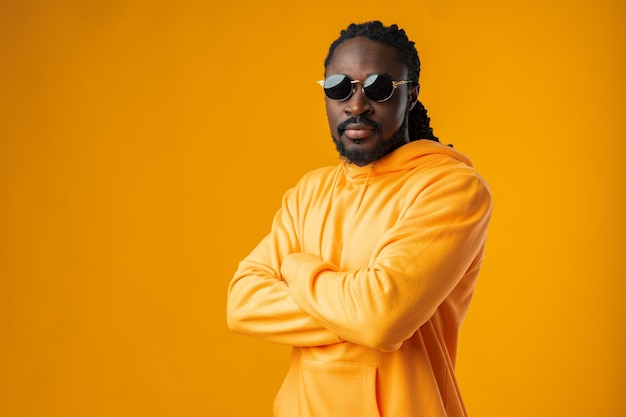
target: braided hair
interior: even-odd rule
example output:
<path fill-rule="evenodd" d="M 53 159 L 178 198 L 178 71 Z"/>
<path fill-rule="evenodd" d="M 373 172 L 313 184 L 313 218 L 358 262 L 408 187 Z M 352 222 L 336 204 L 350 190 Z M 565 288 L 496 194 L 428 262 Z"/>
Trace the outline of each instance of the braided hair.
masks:
<path fill-rule="evenodd" d="M 372 40 L 378 41 L 395 48 L 398 52 L 398 59 L 407 66 L 409 80 L 413 82 L 416 86 L 419 86 L 420 62 L 417 51 L 413 42 L 409 40 L 404 30 L 399 28 L 396 24 L 386 27 L 379 21 L 371 21 L 359 24 L 350 24 L 347 29 L 341 31 L 340 37 L 333 42 L 330 46 L 328 54 L 324 62 L 324 67 L 327 68 L 332 58 L 337 47 L 344 42 L 355 37 L 365 37 Z M 409 114 L 409 136 L 410 140 L 427 139 L 439 142 L 438 138 L 434 135 L 433 130 L 430 126 L 430 119 L 425 108 L 419 100 Z"/>

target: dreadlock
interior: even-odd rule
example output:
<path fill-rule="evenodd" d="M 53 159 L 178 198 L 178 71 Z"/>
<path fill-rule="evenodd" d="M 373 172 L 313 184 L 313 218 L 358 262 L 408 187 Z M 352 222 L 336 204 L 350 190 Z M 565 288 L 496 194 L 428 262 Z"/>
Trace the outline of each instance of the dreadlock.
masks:
<path fill-rule="evenodd" d="M 407 66 L 409 80 L 419 87 L 420 62 L 414 42 L 410 41 L 403 29 L 399 29 L 396 24 L 386 27 L 379 21 L 372 21 L 359 24 L 350 24 L 347 29 L 341 31 L 340 37 L 333 42 L 330 46 L 328 54 L 324 62 L 324 67 L 327 68 L 337 47 L 344 42 L 355 37 L 365 37 L 372 40 L 378 41 L 395 48 L 398 52 L 398 57 L 401 62 Z M 433 130 L 430 126 L 430 119 L 425 108 L 419 100 L 409 114 L 409 136 L 410 140 L 427 139 L 439 142 L 438 138 L 434 135 Z"/>

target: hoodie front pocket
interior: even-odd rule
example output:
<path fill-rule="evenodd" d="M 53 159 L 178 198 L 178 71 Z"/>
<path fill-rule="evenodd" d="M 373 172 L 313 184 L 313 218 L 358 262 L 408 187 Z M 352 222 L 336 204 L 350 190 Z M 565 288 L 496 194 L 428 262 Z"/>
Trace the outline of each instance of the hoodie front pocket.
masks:
<path fill-rule="evenodd" d="M 376 365 L 348 363 L 332 363 L 303 359 L 301 363 L 301 370 L 298 387 L 299 407 L 299 415 L 303 417 L 344 417 L 348 416 L 371 417 L 380 417 L 376 397 L 376 374 L 377 370 Z"/>

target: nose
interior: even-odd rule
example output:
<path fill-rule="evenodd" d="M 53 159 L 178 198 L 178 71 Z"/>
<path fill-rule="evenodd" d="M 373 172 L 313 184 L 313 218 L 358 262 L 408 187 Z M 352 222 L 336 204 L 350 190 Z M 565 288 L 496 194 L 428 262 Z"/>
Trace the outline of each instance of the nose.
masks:
<path fill-rule="evenodd" d="M 360 115 L 371 114 L 373 111 L 370 101 L 364 93 L 362 86 L 357 84 L 352 88 L 354 88 L 352 96 L 347 100 L 345 110 L 346 115 Z"/>

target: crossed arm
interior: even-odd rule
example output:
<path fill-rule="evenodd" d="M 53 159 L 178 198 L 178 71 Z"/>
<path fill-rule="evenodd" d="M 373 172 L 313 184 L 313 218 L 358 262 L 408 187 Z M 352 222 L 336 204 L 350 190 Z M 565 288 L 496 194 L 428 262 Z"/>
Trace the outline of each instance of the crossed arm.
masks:
<path fill-rule="evenodd" d="M 314 254 L 301 252 L 289 203 L 290 193 L 286 194 L 283 206 L 274 219 L 271 232 L 240 265 L 229 287 L 228 310 L 228 324 L 234 331 L 293 346 L 321 346 L 346 341 L 386 351 L 398 349 L 427 320 L 467 274 L 477 273 L 484 244 L 491 208 L 490 194 L 481 180 L 474 176 L 460 176 L 441 187 L 435 187 L 421 194 L 396 224 L 381 237 L 367 267 L 350 271 L 340 271 L 338 267 Z"/>

